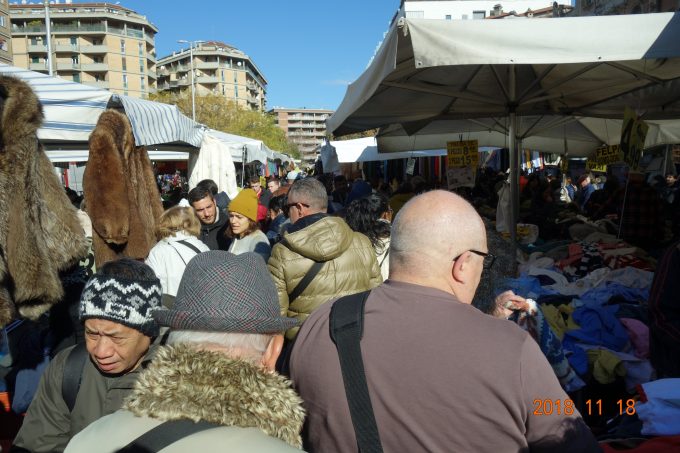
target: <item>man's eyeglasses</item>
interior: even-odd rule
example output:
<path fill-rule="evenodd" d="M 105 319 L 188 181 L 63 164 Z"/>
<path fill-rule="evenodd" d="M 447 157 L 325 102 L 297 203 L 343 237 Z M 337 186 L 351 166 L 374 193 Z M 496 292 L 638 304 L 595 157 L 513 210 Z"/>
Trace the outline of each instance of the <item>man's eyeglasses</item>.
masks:
<path fill-rule="evenodd" d="M 467 250 L 470 252 L 479 256 L 481 256 L 484 258 L 483 265 L 483 269 L 488 270 L 492 267 L 496 259 L 496 256 L 490 253 L 486 253 L 475 250 Z M 459 259 L 462 254 L 454 258 L 453 261 L 455 261 Z"/>
<path fill-rule="evenodd" d="M 289 211 L 291 207 L 299 205 L 306 208 L 309 208 L 310 206 L 309 204 L 298 202 L 290 202 L 292 203 L 288 203 L 285 205 L 286 211 Z M 300 209 L 299 207 L 298 209 Z"/>

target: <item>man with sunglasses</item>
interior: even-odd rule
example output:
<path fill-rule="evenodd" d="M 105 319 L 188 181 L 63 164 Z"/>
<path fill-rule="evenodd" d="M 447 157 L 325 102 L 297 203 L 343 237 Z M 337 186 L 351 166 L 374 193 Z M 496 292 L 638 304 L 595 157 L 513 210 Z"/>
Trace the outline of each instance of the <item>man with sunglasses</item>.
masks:
<path fill-rule="evenodd" d="M 291 224 L 283 235 L 282 240 L 273 247 L 268 266 L 277 288 L 282 315 L 295 318 L 301 323 L 319 306 L 336 297 L 356 293 L 370 289 L 381 283 L 382 277 L 371 243 L 363 234 L 355 232 L 340 218 L 326 215 L 328 200 L 325 186 L 318 179 L 306 178 L 295 182 L 289 189 L 286 206 Z M 298 327 L 286 331 L 286 339 L 294 340 Z"/>
<path fill-rule="evenodd" d="M 494 258 L 488 251 L 484 224 L 472 206 L 457 195 L 444 191 L 431 191 L 413 198 L 400 211 L 392 224 L 389 279 L 369 293 L 363 312 L 363 335 L 360 344 L 365 379 L 382 451 L 428 451 L 491 452 L 510 451 L 583 452 L 600 451 L 595 440 L 534 340 L 515 324 L 484 314 L 471 305 L 484 268 L 492 266 Z M 330 301 L 312 313 L 300 330 L 290 360 L 291 377 L 304 401 L 308 413 L 306 448 L 312 451 L 356 451 L 357 443 L 354 426 L 360 426 L 362 442 L 370 420 L 365 411 L 353 413 L 364 420 L 353 420 L 346 392 L 361 387 L 359 380 L 345 382 L 332 335 L 338 331 L 330 328 L 329 317 L 335 301 Z"/>

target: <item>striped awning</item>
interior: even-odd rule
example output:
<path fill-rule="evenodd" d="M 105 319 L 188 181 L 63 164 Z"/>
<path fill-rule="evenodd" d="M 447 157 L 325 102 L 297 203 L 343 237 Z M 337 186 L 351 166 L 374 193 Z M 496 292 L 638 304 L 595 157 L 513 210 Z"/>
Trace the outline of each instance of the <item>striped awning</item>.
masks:
<path fill-rule="evenodd" d="M 38 137 L 42 140 L 54 140 L 87 141 L 101 113 L 105 110 L 112 95 L 109 91 L 77 83 L 16 67 L 0 63 L 0 74 L 13 76 L 21 79 L 28 83 L 39 98 L 45 115 L 45 120 L 42 126 L 38 131 Z"/>

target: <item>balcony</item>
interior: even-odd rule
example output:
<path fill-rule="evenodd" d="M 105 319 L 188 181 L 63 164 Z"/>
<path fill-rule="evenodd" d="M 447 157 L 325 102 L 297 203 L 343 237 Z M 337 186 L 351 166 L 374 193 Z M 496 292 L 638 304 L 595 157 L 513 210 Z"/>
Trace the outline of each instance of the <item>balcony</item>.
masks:
<path fill-rule="evenodd" d="M 173 68 L 177 71 L 175 72 L 186 72 L 190 71 L 190 67 L 187 65 L 178 65 Z"/>
<path fill-rule="evenodd" d="M 80 63 L 66 62 L 57 62 L 57 68 L 55 68 L 59 71 L 80 71 L 81 67 Z"/>
<path fill-rule="evenodd" d="M 163 67 L 165 68 L 158 69 L 157 74 L 158 72 L 158 76 L 166 76 L 170 74 L 170 73 L 167 68 Z"/>
<path fill-rule="evenodd" d="M 126 31 L 127 36 L 140 39 L 144 38 L 144 32 L 141 30 L 134 29 L 128 28 Z"/>
<path fill-rule="evenodd" d="M 108 53 L 108 47 L 104 45 L 88 45 L 84 46 L 80 46 L 80 51 L 83 53 L 90 53 L 88 54 L 97 53 L 97 54 L 104 53 Z"/>
<path fill-rule="evenodd" d="M 246 85 L 248 89 L 252 91 L 256 91 L 258 90 L 258 86 L 253 82 L 247 82 Z"/>
<path fill-rule="evenodd" d="M 152 46 L 155 46 L 155 40 L 154 36 L 150 35 L 147 33 L 145 33 L 144 36 L 146 42 Z"/>
<path fill-rule="evenodd" d="M 47 46 L 42 44 L 32 44 L 28 46 L 28 52 L 31 53 L 46 53 L 47 51 Z"/>
<path fill-rule="evenodd" d="M 106 63 L 83 63 L 81 66 L 84 71 L 98 72 L 102 72 L 110 70 L 109 69 L 109 65 Z"/>
<path fill-rule="evenodd" d="M 147 53 L 146 56 L 147 60 L 155 64 L 157 60 L 156 57 L 156 55 L 149 53 Z"/>
<path fill-rule="evenodd" d="M 194 64 L 195 69 L 210 69 L 212 70 L 219 69 L 220 65 L 219 62 L 203 62 L 199 61 Z"/>
<path fill-rule="evenodd" d="M 54 46 L 54 51 L 58 53 L 78 53 L 79 51 L 79 47 L 76 43 L 75 45 L 71 44 L 58 44 Z"/>
<path fill-rule="evenodd" d="M 106 33 L 106 28 L 104 24 L 81 24 L 80 26 L 75 24 L 59 24 L 57 23 L 53 25 L 52 30 L 53 33 Z"/>
<path fill-rule="evenodd" d="M 214 84 L 219 83 L 219 81 L 218 77 L 214 76 L 201 75 L 196 78 L 196 82 L 198 83 L 205 84 Z"/>
<path fill-rule="evenodd" d="M 19 26 L 11 28 L 11 34 L 45 34 L 46 30 L 45 25 L 31 25 L 27 26 Z"/>
<path fill-rule="evenodd" d="M 171 84 L 169 83 L 165 83 L 163 84 L 159 84 L 157 88 L 159 89 L 157 90 L 167 90 L 171 88 Z"/>
<path fill-rule="evenodd" d="M 175 81 L 177 86 L 179 87 L 190 86 L 191 82 L 190 82 L 189 78 L 185 78 L 187 79 L 182 79 Z M 172 85 L 172 82 L 171 83 Z"/>
<path fill-rule="evenodd" d="M 46 62 L 42 62 L 36 63 L 31 62 L 30 64 L 29 62 L 29 70 L 36 71 L 43 71 L 47 70 L 47 64 Z"/>
<path fill-rule="evenodd" d="M 156 79 L 158 78 L 156 72 L 152 70 L 148 70 L 147 73 L 148 77 L 149 77 L 155 80 Z"/>
<path fill-rule="evenodd" d="M 109 89 L 110 86 L 108 81 L 82 81 L 81 83 L 86 84 L 84 85 L 92 86 L 103 89 Z"/>

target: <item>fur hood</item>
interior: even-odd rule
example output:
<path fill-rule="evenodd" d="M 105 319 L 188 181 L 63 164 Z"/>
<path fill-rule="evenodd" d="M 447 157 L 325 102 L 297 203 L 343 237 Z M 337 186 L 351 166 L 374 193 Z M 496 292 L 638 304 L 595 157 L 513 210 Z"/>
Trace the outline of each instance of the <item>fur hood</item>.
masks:
<path fill-rule="evenodd" d="M 28 84 L 14 77 L 0 76 L 0 246 L 2 253 L 0 260 L 0 327 L 18 314 L 34 319 L 64 297 L 59 272 L 67 269 L 87 255 L 87 244 L 84 232 L 78 220 L 75 209 L 68 199 L 37 137 L 37 131 L 44 119 L 40 102 Z"/>
<path fill-rule="evenodd" d="M 230 358 L 220 353 L 207 351 L 198 351 L 186 345 L 180 345 L 160 348 L 152 363 L 141 375 L 133 392 L 123 407 L 138 416 L 146 416 L 166 421 L 179 419 L 202 420 L 226 426 L 255 427 L 297 448 L 301 448 L 302 443 L 300 435 L 305 415 L 301 399 L 291 387 L 291 382 L 276 373 L 271 373 L 245 361 Z"/>

